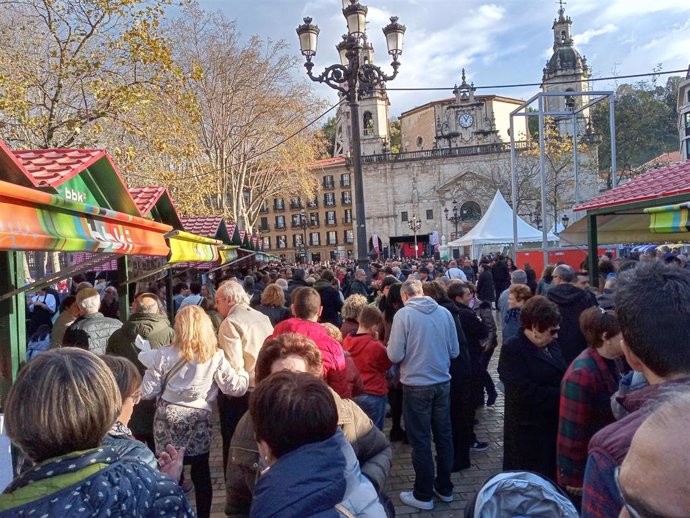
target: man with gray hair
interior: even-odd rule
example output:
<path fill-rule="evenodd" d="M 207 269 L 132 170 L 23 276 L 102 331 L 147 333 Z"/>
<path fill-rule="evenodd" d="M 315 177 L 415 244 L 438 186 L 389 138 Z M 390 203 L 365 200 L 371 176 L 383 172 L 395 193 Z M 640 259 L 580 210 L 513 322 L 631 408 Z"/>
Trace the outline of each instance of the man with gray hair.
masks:
<path fill-rule="evenodd" d="M 77 293 L 76 299 L 81 315 L 67 330 L 63 339 L 62 346 L 77 347 L 93 352 L 98 355 L 105 355 L 108 340 L 113 333 L 122 326 L 122 322 L 113 318 L 106 317 L 99 311 L 101 303 L 100 294 L 95 288 L 84 288 Z"/>
<path fill-rule="evenodd" d="M 561 316 L 561 320 L 558 341 L 564 358 L 568 366 L 586 347 L 586 340 L 580 329 L 579 322 L 579 317 L 584 310 L 595 305 L 595 301 L 587 291 L 576 286 L 577 274 L 571 266 L 562 263 L 554 269 L 552 285 L 547 294 L 547 298 L 558 305 Z"/>
<path fill-rule="evenodd" d="M 141 293 L 134 299 L 133 312 L 127 322 L 120 328 L 113 332 L 107 343 L 106 354 L 128 358 L 136 366 L 143 378 L 146 367 L 138 360 L 138 354 L 146 349 L 145 341 L 152 350 L 172 344 L 175 335 L 174 330 L 171 326 L 160 299 L 154 293 Z M 150 400 L 142 400 L 135 406 L 128 426 L 135 438 L 147 444 L 154 451 L 153 422 L 155 411 L 155 399 Z"/>
<path fill-rule="evenodd" d="M 450 478 L 454 458 L 450 416 L 450 361 L 459 355 L 459 346 L 455 322 L 450 312 L 430 298 L 423 295 L 422 284 L 419 280 L 408 280 L 401 286 L 401 295 L 404 305 L 394 316 L 387 351 L 390 360 L 399 365 L 401 383 L 403 387 L 403 411 L 407 434 L 412 450 L 412 461 L 415 472 L 414 490 L 399 493 L 403 504 L 424 510 L 432 510 L 434 494 L 443 502 L 451 502 L 453 498 L 453 485 Z M 437 467 L 434 477 L 434 462 L 431 445 L 432 430 L 436 451 Z"/>
<path fill-rule="evenodd" d="M 500 320 L 502 323 L 505 319 L 506 314 L 509 308 L 508 306 L 509 290 L 505 289 L 501 294 L 499 298 L 497 303 L 497 307 L 500 313 Z M 511 286 L 517 284 L 527 284 L 527 276 L 525 270 L 518 269 L 513 271 L 510 275 L 511 279 Z"/>
<path fill-rule="evenodd" d="M 249 375 L 249 388 L 245 396 L 237 397 L 218 394 L 218 405 L 223 448 L 223 472 L 226 472 L 230 442 L 238 422 L 248 409 L 249 398 L 255 386 L 254 375 L 256 359 L 265 339 L 274 332 L 269 317 L 250 307 L 250 297 L 241 284 L 231 280 L 223 283 L 215 293 L 216 310 L 224 319 L 219 328 L 218 337 L 219 345 L 223 350 L 227 359 L 234 369 L 244 369 Z"/>
<path fill-rule="evenodd" d="M 358 294 L 368 297 L 369 295 L 369 288 L 367 285 L 367 275 L 365 270 L 361 269 L 357 269 L 354 275 L 354 279 L 350 283 L 349 288 L 347 294 L 347 298 L 351 295 Z"/>

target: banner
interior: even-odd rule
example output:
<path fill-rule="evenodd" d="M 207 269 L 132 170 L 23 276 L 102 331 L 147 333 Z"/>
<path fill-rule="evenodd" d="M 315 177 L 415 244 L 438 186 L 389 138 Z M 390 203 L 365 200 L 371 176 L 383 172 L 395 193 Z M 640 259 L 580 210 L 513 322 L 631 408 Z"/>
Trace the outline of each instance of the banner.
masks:
<path fill-rule="evenodd" d="M 45 192 L 0 181 L 0 250 L 37 250 L 75 252 L 82 251 L 137 255 L 167 256 L 169 252 L 164 236 L 172 227 L 146 219 L 95 206 L 69 200 Z"/>
<path fill-rule="evenodd" d="M 242 230 L 239 230 L 240 241 L 243 243 L 244 243 L 245 236 L 246 232 L 243 228 Z"/>
<path fill-rule="evenodd" d="M 167 235 L 170 246 L 171 256 L 168 262 L 172 264 L 176 263 L 197 262 L 210 262 L 217 261 L 220 257 L 218 248 L 222 243 L 217 240 L 196 235 L 181 231 L 173 231 Z"/>
<path fill-rule="evenodd" d="M 372 241 L 373 249 L 377 256 L 380 254 L 379 245 L 379 238 L 377 234 L 372 234 Z"/>
<path fill-rule="evenodd" d="M 439 236 L 438 231 L 433 231 L 430 235 L 430 244 L 432 245 L 434 253 L 438 253 L 439 251 Z"/>

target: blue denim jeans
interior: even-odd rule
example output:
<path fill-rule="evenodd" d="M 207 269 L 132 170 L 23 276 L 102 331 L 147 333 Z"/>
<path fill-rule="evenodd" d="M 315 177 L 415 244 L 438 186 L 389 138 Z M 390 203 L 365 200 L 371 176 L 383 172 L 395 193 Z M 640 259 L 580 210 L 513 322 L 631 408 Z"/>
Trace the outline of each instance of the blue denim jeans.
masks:
<path fill-rule="evenodd" d="M 408 439 L 412 449 L 412 462 L 415 473 L 415 481 L 412 495 L 419 500 L 428 501 L 433 500 L 434 488 L 443 495 L 452 495 L 453 485 L 450 478 L 454 456 L 452 438 L 450 412 L 450 381 L 428 386 L 415 386 L 403 385 L 403 413 Z M 436 451 L 436 472 L 434 472 L 434 462 L 431 445 L 432 433 Z"/>
<path fill-rule="evenodd" d="M 353 399 L 380 430 L 383 430 L 385 416 L 386 396 L 381 396 L 363 393 Z"/>

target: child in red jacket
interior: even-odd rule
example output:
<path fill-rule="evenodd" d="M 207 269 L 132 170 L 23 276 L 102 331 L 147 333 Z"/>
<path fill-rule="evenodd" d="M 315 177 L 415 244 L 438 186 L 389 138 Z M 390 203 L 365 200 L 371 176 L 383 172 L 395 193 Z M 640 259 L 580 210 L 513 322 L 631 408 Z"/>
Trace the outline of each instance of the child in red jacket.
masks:
<path fill-rule="evenodd" d="M 392 364 L 387 355 L 386 347 L 378 338 L 378 327 L 382 319 L 382 314 L 376 307 L 366 306 L 361 311 L 359 317 L 359 327 L 356 334 L 349 335 L 344 338 L 343 347 L 351 356 L 360 373 L 363 383 L 363 393 L 354 399 L 367 414 L 378 428 L 382 430 L 384 425 L 386 398 L 388 390 L 387 381 L 385 375 Z"/>

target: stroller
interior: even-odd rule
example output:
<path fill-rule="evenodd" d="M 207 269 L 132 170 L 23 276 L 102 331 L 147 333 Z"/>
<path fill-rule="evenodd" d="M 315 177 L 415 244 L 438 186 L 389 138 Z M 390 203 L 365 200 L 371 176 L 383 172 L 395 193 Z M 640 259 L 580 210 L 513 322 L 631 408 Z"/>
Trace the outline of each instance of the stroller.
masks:
<path fill-rule="evenodd" d="M 497 474 L 488 479 L 469 503 L 466 509 L 465 518 L 536 518 L 578 518 L 579 514 L 571 501 L 561 489 L 549 479 L 535 473 L 520 471 L 512 471 Z"/>

